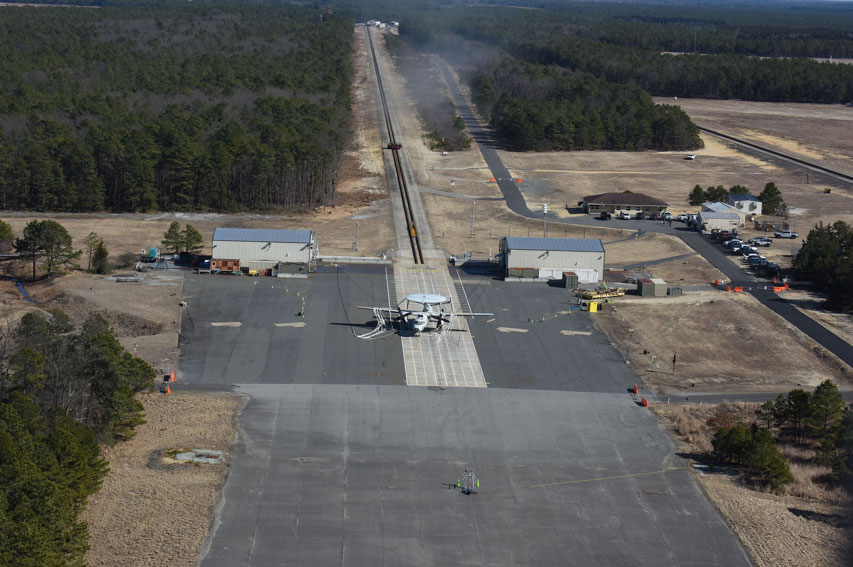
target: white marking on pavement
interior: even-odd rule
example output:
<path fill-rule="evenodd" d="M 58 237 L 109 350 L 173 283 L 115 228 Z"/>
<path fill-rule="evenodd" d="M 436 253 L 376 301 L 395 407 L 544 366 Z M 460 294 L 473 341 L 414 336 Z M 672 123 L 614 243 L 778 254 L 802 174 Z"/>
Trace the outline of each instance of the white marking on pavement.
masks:
<path fill-rule="evenodd" d="M 436 335 L 428 332 L 418 336 L 401 335 L 407 384 L 411 386 L 470 387 L 486 387 L 485 379 L 465 317 L 455 317 L 444 335 L 440 338 Z M 450 298 L 456 310 L 461 307 L 454 283 L 446 268 L 418 267 L 398 264 L 394 271 L 394 287 L 398 301 L 412 293 L 426 293 L 440 295 Z"/>
<path fill-rule="evenodd" d="M 291 322 L 287 323 L 276 323 L 275 326 L 278 327 L 288 327 L 299 328 L 307 326 L 307 322 Z"/>
<path fill-rule="evenodd" d="M 563 335 L 570 336 L 578 335 L 587 336 L 591 335 L 591 332 L 577 331 L 566 330 L 562 330 L 559 332 Z"/>
<path fill-rule="evenodd" d="M 238 327 L 242 326 L 242 322 L 210 322 L 211 326 L 216 327 Z"/>
<path fill-rule="evenodd" d="M 525 329 L 506 327 L 499 327 L 496 329 L 498 332 L 507 333 L 527 333 L 529 329 Z"/>

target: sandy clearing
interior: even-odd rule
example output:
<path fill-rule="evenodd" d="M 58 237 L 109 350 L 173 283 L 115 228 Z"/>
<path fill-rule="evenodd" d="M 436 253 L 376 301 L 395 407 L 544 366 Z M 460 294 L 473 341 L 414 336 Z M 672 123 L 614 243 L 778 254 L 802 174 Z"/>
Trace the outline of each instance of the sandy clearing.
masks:
<path fill-rule="evenodd" d="M 845 516 L 849 498 L 838 492 L 822 492 L 819 499 L 797 497 L 790 495 L 779 496 L 750 489 L 731 477 L 702 474 L 694 471 L 694 477 L 708 499 L 736 534 L 756 567 L 797 567 L 805 565 L 839 567 L 846 564 L 842 557 L 844 547 L 851 535 Z M 672 422 L 673 414 L 682 407 L 657 403 L 652 408 L 674 438 L 679 452 L 695 463 L 695 457 L 710 449 L 705 446 L 699 447 L 680 434 Z M 704 420 L 713 413 L 715 406 L 693 406 L 688 409 L 695 420 Z"/>
<path fill-rule="evenodd" d="M 844 387 L 851 385 L 850 373 L 840 368 L 834 358 L 825 354 L 804 335 L 759 304 L 751 295 L 712 291 L 688 293 L 679 297 L 652 298 L 624 297 L 605 307 L 594 320 L 621 352 L 626 352 L 628 341 L 632 344 L 631 363 L 648 387 L 663 395 L 680 393 L 726 391 L 781 391 L 800 386 L 815 386 L 828 376 Z M 676 372 L 671 372 L 670 360 L 674 351 L 678 353 Z M 768 354 L 784 352 L 784 357 Z"/>
<path fill-rule="evenodd" d="M 89 524 L 91 548 L 85 558 L 91 567 L 122 565 L 128 567 L 195 566 L 210 529 L 213 513 L 227 470 L 227 464 L 211 465 L 164 465 L 159 457 L 160 452 L 174 448 L 213 449 L 230 452 L 236 433 L 236 417 L 245 401 L 241 396 L 224 393 L 182 393 L 168 395 L 144 394 L 139 397 L 144 405 L 148 423 L 140 426 L 132 440 L 104 449 L 103 453 L 110 463 L 110 471 L 99 491 L 91 496 L 81 519 Z"/>

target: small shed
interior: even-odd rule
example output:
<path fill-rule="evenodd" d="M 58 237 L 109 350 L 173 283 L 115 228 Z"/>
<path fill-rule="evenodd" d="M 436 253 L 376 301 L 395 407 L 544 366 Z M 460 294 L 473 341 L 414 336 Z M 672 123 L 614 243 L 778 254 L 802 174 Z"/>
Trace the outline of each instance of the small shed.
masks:
<path fill-rule="evenodd" d="M 640 296 L 645 297 L 662 297 L 667 295 L 667 285 L 665 281 L 659 278 L 639 278 L 637 281 L 637 291 Z"/>

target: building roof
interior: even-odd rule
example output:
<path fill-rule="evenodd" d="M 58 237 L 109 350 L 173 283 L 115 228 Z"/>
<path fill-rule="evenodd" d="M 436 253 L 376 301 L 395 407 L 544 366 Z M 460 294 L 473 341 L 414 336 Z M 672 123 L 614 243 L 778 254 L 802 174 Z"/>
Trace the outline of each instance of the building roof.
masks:
<path fill-rule="evenodd" d="M 267 242 L 286 243 L 310 243 L 311 239 L 311 231 L 307 230 L 261 229 L 234 228 L 217 228 L 214 230 L 213 241 Z"/>
<path fill-rule="evenodd" d="M 701 204 L 703 208 L 711 212 L 722 213 L 733 213 L 738 214 L 742 212 L 731 205 L 721 202 L 705 202 Z"/>
<path fill-rule="evenodd" d="M 738 193 L 729 195 L 729 200 L 734 202 L 735 201 L 751 201 L 758 202 L 761 200 L 757 196 L 747 193 Z"/>
<path fill-rule="evenodd" d="M 738 220 L 739 222 L 740 217 L 737 213 L 727 212 L 724 213 L 716 212 L 703 211 L 699 214 L 701 218 L 706 220 L 711 219 L 715 219 Z"/>
<path fill-rule="evenodd" d="M 639 193 L 627 193 L 614 192 L 587 196 L 583 198 L 584 203 L 589 204 L 620 205 L 643 206 L 654 206 L 669 207 L 668 203 L 660 199 Z"/>
<path fill-rule="evenodd" d="M 505 236 L 509 250 L 537 250 L 560 251 L 585 252 L 604 252 L 604 247 L 599 239 L 546 238 Z"/>

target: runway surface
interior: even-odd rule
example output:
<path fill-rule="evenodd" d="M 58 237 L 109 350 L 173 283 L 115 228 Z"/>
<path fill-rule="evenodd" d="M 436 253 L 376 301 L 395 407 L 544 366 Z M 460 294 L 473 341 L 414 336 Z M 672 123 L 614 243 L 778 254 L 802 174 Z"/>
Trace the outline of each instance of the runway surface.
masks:
<path fill-rule="evenodd" d="M 654 416 L 622 395 L 477 388 L 430 389 L 399 386 L 249 385 L 238 388 L 252 398 L 241 419 L 240 435 L 211 540 L 200 564 L 204 567 L 291 565 L 338 566 L 534 565 L 538 566 L 749 565 L 739 544 L 703 496 Z M 466 469 L 473 470 L 481 481 L 477 494 L 466 495 L 453 487 Z"/>

